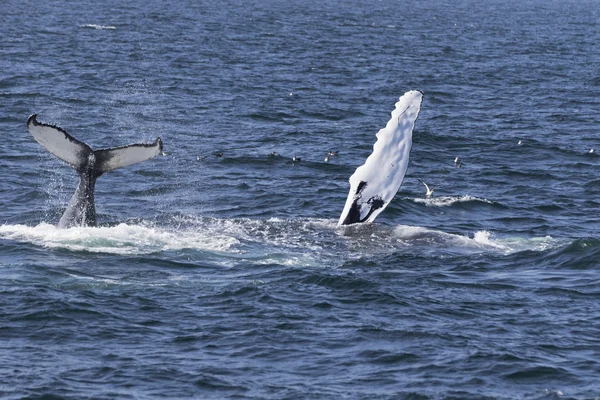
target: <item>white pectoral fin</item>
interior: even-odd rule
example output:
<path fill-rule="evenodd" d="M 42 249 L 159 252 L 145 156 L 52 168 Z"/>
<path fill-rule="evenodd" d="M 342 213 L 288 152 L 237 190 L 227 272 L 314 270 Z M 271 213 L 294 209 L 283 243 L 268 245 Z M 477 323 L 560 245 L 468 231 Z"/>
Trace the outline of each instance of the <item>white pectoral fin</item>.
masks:
<path fill-rule="evenodd" d="M 89 155 L 93 151 L 88 145 L 76 139 L 70 135 L 63 129 L 53 125 L 42 123 L 37 120 L 37 114 L 32 114 L 27 121 L 27 126 L 29 133 L 33 136 L 36 141 L 50 152 L 63 161 L 77 169 L 86 163 Z"/>
<path fill-rule="evenodd" d="M 122 147 L 108 149 L 98 150 L 94 152 L 96 159 L 96 169 L 102 173 L 138 163 L 155 157 L 162 152 L 162 140 L 158 137 L 153 144 L 134 144 Z"/>
<path fill-rule="evenodd" d="M 395 108 L 386 126 L 377 133 L 377 140 L 373 147 L 373 151 L 364 164 L 360 166 L 350 178 L 351 188 L 343 211 L 337 225 L 347 225 L 356 223 L 371 222 L 381 213 L 393 198 L 401 186 L 407 169 L 412 142 L 412 132 L 420 110 L 423 94 L 418 91 L 411 91 L 404 94 L 395 105 Z"/>

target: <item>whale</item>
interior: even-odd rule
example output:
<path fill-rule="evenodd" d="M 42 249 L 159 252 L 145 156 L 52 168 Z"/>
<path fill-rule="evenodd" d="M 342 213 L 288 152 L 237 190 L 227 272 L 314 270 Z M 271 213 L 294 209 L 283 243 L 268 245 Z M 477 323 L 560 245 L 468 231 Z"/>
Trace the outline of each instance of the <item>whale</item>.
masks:
<path fill-rule="evenodd" d="M 390 119 L 385 127 L 376 134 L 377 140 L 373 146 L 373 150 L 363 165 L 359 166 L 349 179 L 350 188 L 346 202 L 338 222 L 338 226 L 373 222 L 378 215 L 384 210 L 394 197 L 402 184 L 407 170 L 412 143 L 412 134 L 420 109 L 424 94 L 416 89 L 405 93 L 396 103 Z"/>
<path fill-rule="evenodd" d="M 155 157 L 162 152 L 163 144 L 159 136 L 153 143 L 145 144 L 137 143 L 119 147 L 95 150 L 85 143 L 73 137 L 63 129 L 55 125 L 43 123 L 37 120 L 37 114 L 32 114 L 27 121 L 27 130 L 39 144 L 51 153 L 74 169 L 79 174 L 79 183 L 58 223 L 59 228 L 96 226 L 96 218 L 94 192 L 96 180 L 103 174 L 113 170 L 138 163 Z"/>

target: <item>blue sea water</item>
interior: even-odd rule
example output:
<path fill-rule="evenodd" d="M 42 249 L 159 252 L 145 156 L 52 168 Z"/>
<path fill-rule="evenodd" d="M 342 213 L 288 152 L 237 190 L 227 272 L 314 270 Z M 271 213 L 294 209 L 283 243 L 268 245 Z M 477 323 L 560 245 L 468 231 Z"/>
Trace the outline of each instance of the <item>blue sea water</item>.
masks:
<path fill-rule="evenodd" d="M 2 1 L 0 60 L 0 169 L 0 398 L 401 399 L 600 399 L 600 122 L 600 4 L 594 0 L 451 1 L 229 0 L 220 1 Z M 424 93 L 406 178 L 397 196 L 371 226 L 337 228 L 336 224 L 349 190 L 348 177 L 364 162 L 399 96 L 413 88 Z M 165 155 L 100 177 L 95 190 L 99 227 L 63 229 L 54 227 L 77 184 L 77 174 L 39 146 L 26 131 L 25 122 L 32 112 L 98 149 L 163 138 Z M 428 200 L 419 178 L 437 188 Z M 328 150 L 340 152 L 325 163 Z"/>

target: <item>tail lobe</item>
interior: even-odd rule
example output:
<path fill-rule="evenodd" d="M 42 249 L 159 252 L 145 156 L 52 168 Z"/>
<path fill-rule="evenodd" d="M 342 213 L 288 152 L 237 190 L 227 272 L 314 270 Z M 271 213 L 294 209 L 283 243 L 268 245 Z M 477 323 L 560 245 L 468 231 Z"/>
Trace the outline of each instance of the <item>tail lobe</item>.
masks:
<path fill-rule="evenodd" d="M 99 174 L 141 162 L 155 157 L 162 152 L 163 145 L 160 137 L 158 137 L 153 144 L 134 144 L 115 148 L 98 150 L 94 151 L 96 162 L 95 167 Z"/>
<path fill-rule="evenodd" d="M 82 169 L 87 163 L 89 157 L 94 151 L 86 144 L 76 139 L 70 135 L 63 129 L 53 125 L 42 123 L 37 120 L 37 114 L 32 114 L 27 121 L 27 127 L 29 132 L 39 144 L 45 148 L 51 153 L 77 170 Z"/>

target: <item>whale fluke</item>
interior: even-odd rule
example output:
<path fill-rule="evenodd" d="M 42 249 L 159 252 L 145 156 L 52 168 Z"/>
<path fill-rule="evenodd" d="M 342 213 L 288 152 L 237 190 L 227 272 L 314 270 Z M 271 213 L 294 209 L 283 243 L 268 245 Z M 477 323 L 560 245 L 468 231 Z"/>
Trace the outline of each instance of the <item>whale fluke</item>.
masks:
<path fill-rule="evenodd" d="M 79 184 L 57 226 L 66 228 L 76 226 L 94 226 L 96 222 L 94 195 L 95 181 L 103 173 L 134 164 L 153 158 L 162 152 L 162 140 L 158 137 L 153 144 L 133 144 L 126 146 L 107 149 L 94 150 L 88 145 L 78 140 L 59 127 L 54 125 L 38 122 L 36 113 L 27 119 L 27 129 L 37 142 L 57 157 L 75 169 L 80 177 Z"/>
<path fill-rule="evenodd" d="M 380 130 L 376 135 L 377 139 L 373 147 L 373 151 L 364 164 L 357 168 L 355 172 L 350 178 L 350 189 L 345 206 L 339 220 L 338 225 L 347 225 L 368 222 L 372 222 L 385 208 L 393 198 L 401 186 L 408 166 L 409 156 L 412 145 L 412 134 L 415 122 L 419 113 L 423 95 L 421 91 L 409 91 L 403 95 L 395 105 L 395 109 L 391 114 L 391 119 L 387 122 L 386 127 Z"/>

